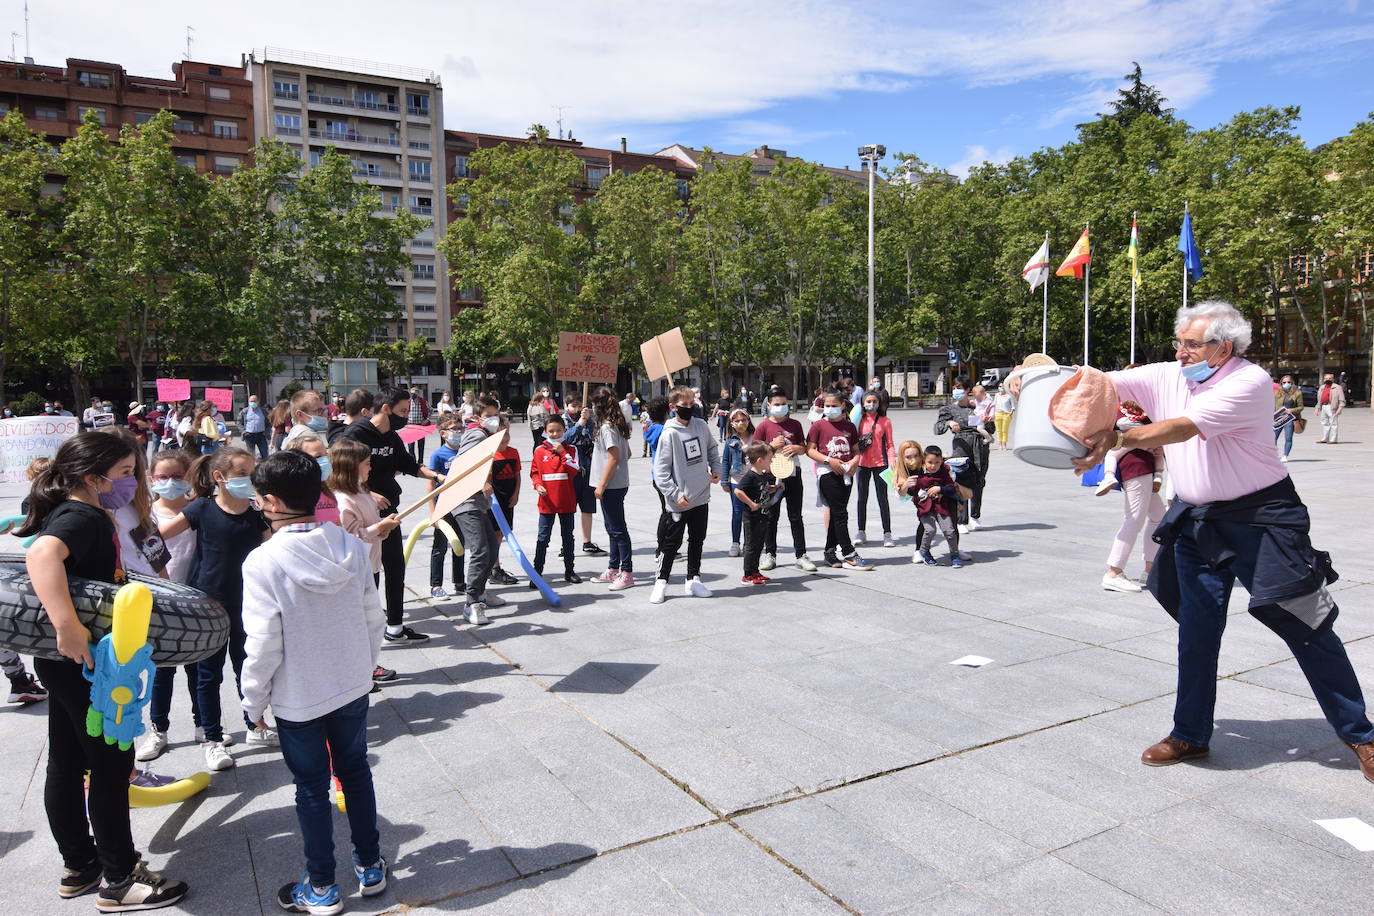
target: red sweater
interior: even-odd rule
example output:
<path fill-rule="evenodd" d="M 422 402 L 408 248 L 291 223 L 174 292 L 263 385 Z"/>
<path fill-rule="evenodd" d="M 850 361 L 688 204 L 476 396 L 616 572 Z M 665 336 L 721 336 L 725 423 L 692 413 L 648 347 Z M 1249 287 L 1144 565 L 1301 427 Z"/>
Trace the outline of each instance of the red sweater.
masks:
<path fill-rule="evenodd" d="M 548 442 L 541 442 L 534 452 L 530 464 L 530 479 L 537 492 L 541 485 L 548 491 L 538 495 L 538 511 L 542 514 L 573 513 L 577 507 L 573 480 L 578 472 L 575 459 L 570 459 L 570 451 L 566 448 L 560 452 L 555 452 Z"/>

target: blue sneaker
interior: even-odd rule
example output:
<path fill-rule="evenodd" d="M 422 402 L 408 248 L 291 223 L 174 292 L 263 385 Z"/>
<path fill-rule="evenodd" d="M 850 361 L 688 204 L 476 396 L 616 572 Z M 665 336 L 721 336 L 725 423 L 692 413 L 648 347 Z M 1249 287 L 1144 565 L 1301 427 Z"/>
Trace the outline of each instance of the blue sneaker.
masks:
<path fill-rule="evenodd" d="M 343 904 L 338 886 L 334 884 L 324 888 L 316 888 L 311 884 L 308 873 L 302 873 L 300 880 L 283 886 L 279 891 L 277 899 L 282 909 L 288 912 L 314 914 L 314 916 L 328 916 L 342 912 Z"/>
<path fill-rule="evenodd" d="M 935 559 L 929 549 L 924 549 L 918 552 L 922 562 L 926 565 L 938 565 Z"/>
<path fill-rule="evenodd" d="M 950 566 L 954 568 L 962 568 L 965 564 L 957 553 L 951 557 Z"/>
<path fill-rule="evenodd" d="M 353 856 L 354 872 L 360 886 L 360 892 L 362 896 L 373 896 L 381 893 L 387 888 L 387 864 L 384 858 L 379 857 L 376 863 L 366 867 L 361 865 L 356 851 Z"/>

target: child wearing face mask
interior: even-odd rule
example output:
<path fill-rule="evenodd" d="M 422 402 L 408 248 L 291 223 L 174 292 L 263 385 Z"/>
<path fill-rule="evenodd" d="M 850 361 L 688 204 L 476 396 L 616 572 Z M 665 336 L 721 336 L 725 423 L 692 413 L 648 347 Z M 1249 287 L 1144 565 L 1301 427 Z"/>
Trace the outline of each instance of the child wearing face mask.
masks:
<path fill-rule="evenodd" d="M 485 613 L 488 608 L 503 606 L 506 600 L 488 592 L 487 585 L 496 562 L 500 542 L 491 521 L 489 501 L 494 489 L 489 478 L 484 488 L 458 505 L 452 513 L 464 547 L 466 560 L 465 619 L 474 626 L 485 625 L 488 621 Z M 493 435 L 502 435 L 499 403 L 492 396 L 482 396 L 476 400 L 477 412 L 464 429 L 455 449 L 460 455 L 480 445 Z"/>
<path fill-rule="evenodd" d="M 857 526 L 856 545 L 863 545 L 866 540 L 866 524 L 868 493 L 871 485 L 876 494 L 883 533 L 883 547 L 895 547 L 896 543 L 892 535 L 887 490 L 880 475 L 896 462 L 896 452 L 891 421 L 887 417 L 883 397 L 871 390 L 863 395 L 861 403 L 863 414 L 858 425 L 860 436 L 858 447 L 860 454 L 857 482 Z"/>
<path fill-rule="evenodd" d="M 300 433 L 292 440 L 287 450 L 298 451 L 315 460 L 320 469 L 322 482 L 328 481 L 331 471 L 331 464 L 324 436 L 312 430 Z M 326 483 L 322 483 L 320 496 L 315 511 L 315 516 L 318 521 L 340 524 L 339 504 L 335 495 Z"/>
<path fill-rule="evenodd" d="M 223 745 L 224 733 L 221 717 L 221 687 L 227 653 L 238 685 L 245 656 L 245 638 L 242 621 L 243 563 L 249 553 L 270 535 L 268 523 L 251 502 L 254 495 L 251 474 L 256 462 L 249 452 L 237 446 L 226 446 L 197 459 L 188 470 L 194 499 L 175 517 L 159 525 L 163 539 L 172 539 L 188 530 L 196 531 L 197 539 L 186 583 L 222 602 L 231 621 L 228 644 L 211 657 L 197 664 L 197 695 L 204 736 L 202 747 L 208 769 L 216 771 L 229 769 L 236 764 Z M 274 730 L 257 727 L 244 716 L 248 744 L 275 745 L 279 742 Z"/>
<path fill-rule="evenodd" d="M 466 589 L 463 553 L 451 550 L 447 534 L 437 525 L 432 527 L 432 541 L 430 561 L 430 575 L 431 597 L 440 598 L 462 595 Z M 462 439 L 461 422 L 458 412 L 450 412 L 442 415 L 436 425 L 441 444 L 429 457 L 427 467 L 440 477 L 432 483 L 436 489 L 447 474 Z M 445 555 L 451 556 L 453 591 L 449 594 L 442 585 Z M 443 518 L 451 532 L 458 533 L 457 521 L 451 513 Z"/>
<path fill-rule="evenodd" d="M 669 516 L 659 546 L 659 566 L 650 602 L 656 604 L 663 603 L 677 552 L 686 537 L 687 543 L 687 566 L 684 592 L 688 597 L 709 598 L 713 594 L 700 578 L 700 565 L 709 516 L 711 486 L 721 481 L 721 462 L 719 446 L 707 423 L 695 413 L 696 394 L 691 388 L 677 387 L 669 393 L 669 404 L 672 412 L 660 437 L 653 463 L 654 483 L 664 497 Z"/>
<path fill-rule="evenodd" d="M 721 450 L 722 458 L 721 487 L 729 499 L 732 508 L 731 521 L 731 544 L 729 550 L 729 557 L 738 557 L 741 553 L 741 540 L 744 515 L 746 508 L 743 502 L 734 498 L 734 489 L 749 467 L 744 455 L 745 446 L 752 441 L 754 426 L 748 412 L 741 408 L 736 408 L 727 414 L 725 426 L 728 431 Z"/>
<path fill-rule="evenodd" d="M 916 503 L 919 521 L 918 542 L 913 561 L 931 565 L 938 565 L 931 552 L 937 530 L 944 534 L 949 548 L 951 567 L 961 568 L 964 564 L 959 552 L 959 534 L 954 520 L 957 504 L 958 488 L 938 446 L 931 445 L 925 449 L 920 469 L 913 471 L 909 459 L 904 458 L 900 486 Z M 909 451 L 904 449 L 904 457 Z"/>
<path fill-rule="evenodd" d="M 808 456 L 815 462 L 818 473 L 818 488 L 829 514 L 825 555 L 825 563 L 832 568 L 846 568 L 858 571 L 871 571 L 874 567 L 859 556 L 852 543 L 848 530 L 848 503 L 854 475 L 859 463 L 858 447 L 859 435 L 857 429 L 846 417 L 844 395 L 833 389 L 825 393 L 822 418 L 813 423 L 807 433 Z"/>
<path fill-rule="evenodd" d="M 498 415 L 501 430 L 506 433 L 506 442 L 495 454 L 492 461 L 491 482 L 495 497 L 509 525 L 514 528 L 514 510 L 519 501 L 521 462 L 519 453 L 509 440 L 509 421 L 502 415 Z M 493 583 L 501 585 L 516 585 L 520 580 L 502 568 L 498 553 L 490 578 Z M 493 516 L 491 522 L 498 542 L 504 542 L 504 537 Z"/>
<path fill-rule="evenodd" d="M 753 440 L 764 442 L 793 460 L 794 470 L 783 482 L 783 492 L 792 536 L 796 567 L 802 571 L 815 572 L 817 567 L 807 554 L 805 529 L 802 516 L 803 492 L 800 457 L 807 452 L 805 433 L 799 421 L 790 417 L 790 406 L 787 391 L 775 386 L 768 391 L 764 407 L 766 418 L 760 422 L 753 435 Z M 765 522 L 763 554 L 760 563 L 760 569 L 765 572 L 775 568 L 780 510 L 767 514 Z"/>
<path fill-rule="evenodd" d="M 565 572 L 564 581 L 571 585 L 583 581 L 574 569 L 574 517 L 577 507 L 573 479 L 579 471 L 575 451 L 563 445 L 566 427 L 561 414 L 548 417 L 541 443 L 535 450 L 530 463 L 531 484 L 538 495 L 539 526 L 534 561 L 535 569 L 542 575 L 555 520 L 560 528 Z M 528 587 L 532 589 L 537 586 L 531 581 Z"/>
<path fill-rule="evenodd" d="M 55 631 L 60 660 L 35 659 L 35 670 L 50 694 L 48 758 L 43 796 L 49 826 L 64 863 L 57 890 L 62 898 L 78 897 L 100 884 L 96 905 L 104 912 L 172 906 L 186 895 L 187 886 L 150 871 L 142 861 L 131 834 L 128 795 L 129 775 L 133 768 L 134 751 L 89 735 L 86 728 L 91 689 L 81 666 L 92 667 L 91 634 L 77 616 L 70 591 L 69 576 L 116 584 L 126 580 L 111 512 L 130 503 L 137 489 L 134 449 L 121 436 L 79 435 L 62 442 L 51 464 L 33 483 L 28 513 L 16 536 L 38 535 L 24 557 L 33 589 Z"/>

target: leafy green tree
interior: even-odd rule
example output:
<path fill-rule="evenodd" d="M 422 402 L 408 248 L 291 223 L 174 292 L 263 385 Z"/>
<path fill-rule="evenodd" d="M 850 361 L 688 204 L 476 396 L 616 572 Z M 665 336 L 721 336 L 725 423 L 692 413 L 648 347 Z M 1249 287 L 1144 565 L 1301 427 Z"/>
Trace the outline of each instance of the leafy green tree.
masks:
<path fill-rule="evenodd" d="M 1161 120 L 1172 120 L 1173 109 L 1164 107 L 1166 100 L 1158 90 L 1144 81 L 1141 65 L 1133 60 L 1133 70 L 1122 78 L 1130 85 L 1117 91 L 1117 98 L 1110 103 L 1110 112 L 1105 116 L 1125 127 L 1141 115 L 1148 115 Z"/>
<path fill-rule="evenodd" d="M 416 365 L 424 361 L 428 351 L 428 341 L 421 337 L 409 341 L 399 340 L 373 346 L 372 354 L 378 361 L 379 374 L 389 377 L 395 382 L 404 376 L 409 376 Z"/>
<path fill-rule="evenodd" d="M 506 350 L 508 346 L 490 311 L 485 308 L 472 307 L 460 309 L 453 317 L 450 342 L 443 352 L 444 357 L 456 365 L 460 375 L 464 366 L 474 366 L 480 380 L 485 380 L 489 361 Z"/>

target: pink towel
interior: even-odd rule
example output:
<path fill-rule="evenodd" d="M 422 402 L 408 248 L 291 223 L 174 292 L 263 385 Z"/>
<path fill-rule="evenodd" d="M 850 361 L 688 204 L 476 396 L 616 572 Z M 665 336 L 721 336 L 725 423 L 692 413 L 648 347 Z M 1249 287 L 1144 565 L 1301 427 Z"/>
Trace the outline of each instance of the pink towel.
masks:
<path fill-rule="evenodd" d="M 1113 427 L 1118 415 L 1119 399 L 1114 385 L 1108 376 L 1096 368 L 1084 366 L 1062 384 L 1050 400 L 1049 413 L 1051 422 L 1061 432 L 1087 447 L 1087 437 Z"/>

